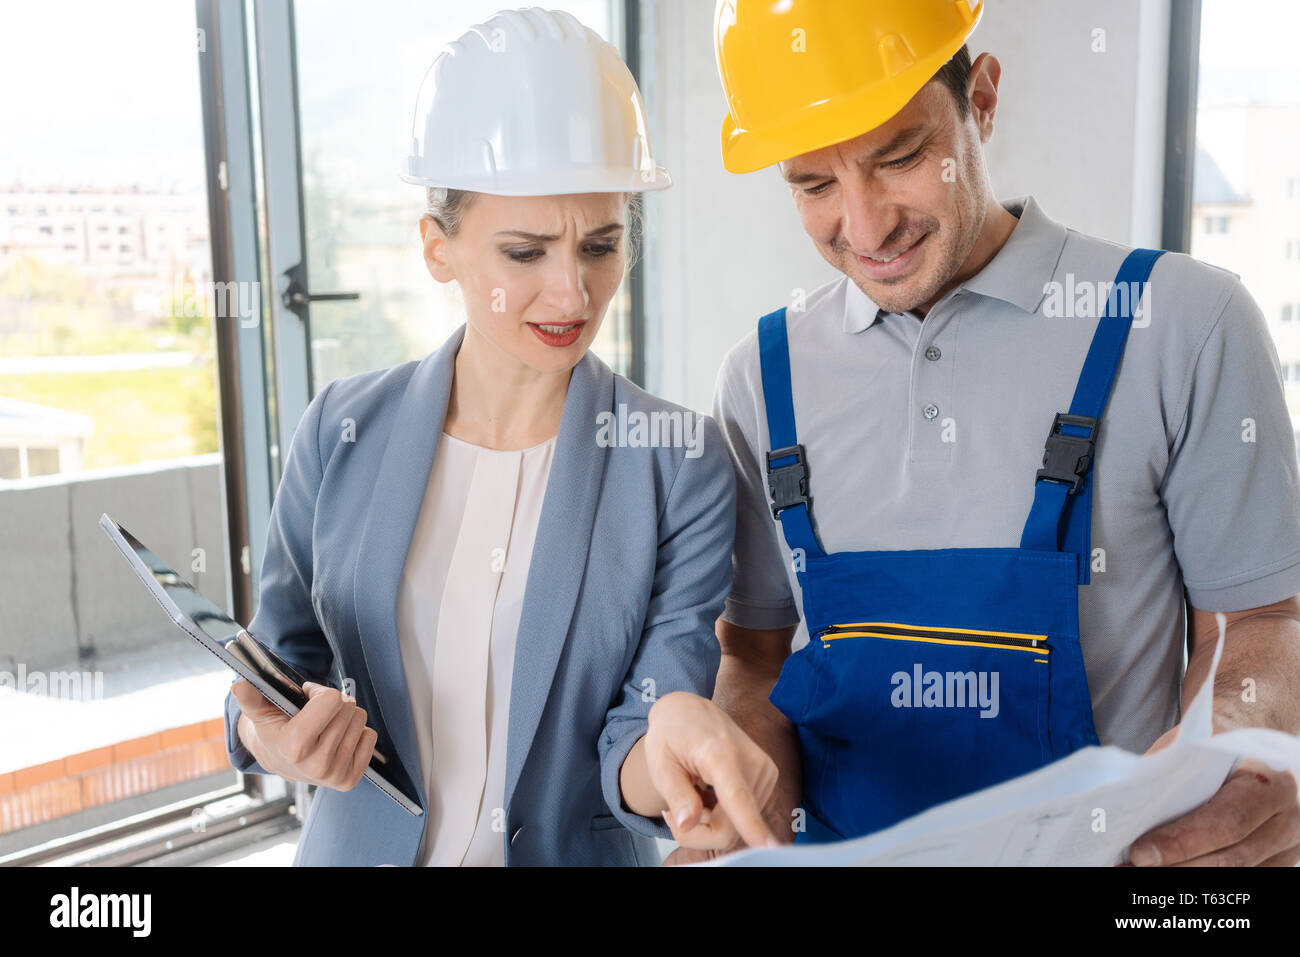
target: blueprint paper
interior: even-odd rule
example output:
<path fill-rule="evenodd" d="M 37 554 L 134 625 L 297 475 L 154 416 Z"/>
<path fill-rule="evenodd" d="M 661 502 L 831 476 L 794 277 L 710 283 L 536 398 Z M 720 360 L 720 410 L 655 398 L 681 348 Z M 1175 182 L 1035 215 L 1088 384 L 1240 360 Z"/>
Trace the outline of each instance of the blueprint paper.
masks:
<path fill-rule="evenodd" d="M 1224 620 L 1220 615 L 1220 632 L 1210 673 L 1185 713 L 1175 740 L 1162 750 L 1144 757 L 1113 746 L 1090 746 L 1036 771 L 937 806 L 875 834 L 836 843 L 743 850 L 697 866 L 981 866 L 1111 866 L 1126 862 L 1129 845 L 1141 835 L 1196 808 L 1212 797 L 1241 758 L 1254 758 L 1273 768 L 1300 775 L 1300 737 L 1271 729 L 1247 728 L 1212 736 L 1214 678 L 1224 648 Z"/>

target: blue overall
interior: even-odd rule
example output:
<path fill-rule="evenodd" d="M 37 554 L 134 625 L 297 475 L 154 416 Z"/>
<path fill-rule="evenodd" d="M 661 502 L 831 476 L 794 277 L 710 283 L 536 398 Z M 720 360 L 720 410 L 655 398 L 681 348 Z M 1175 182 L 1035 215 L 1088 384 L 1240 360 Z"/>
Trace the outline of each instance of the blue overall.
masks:
<path fill-rule="evenodd" d="M 1123 262 L 1088 351 L 1068 413 L 1057 413 L 1052 423 L 1019 547 L 823 552 L 813 527 L 806 456 L 796 434 L 784 308 L 759 321 L 760 363 L 769 432 L 767 475 L 774 511 L 795 559 L 809 643 L 787 659 L 769 700 L 796 725 L 803 766 L 805 829 L 795 837 L 801 843 L 851 838 L 876 831 L 937 804 L 1038 768 L 1079 748 L 1098 743 L 1079 636 L 1078 585 L 1089 583 L 1092 467 L 1098 430 L 1143 285 L 1162 250 L 1137 249 Z"/>

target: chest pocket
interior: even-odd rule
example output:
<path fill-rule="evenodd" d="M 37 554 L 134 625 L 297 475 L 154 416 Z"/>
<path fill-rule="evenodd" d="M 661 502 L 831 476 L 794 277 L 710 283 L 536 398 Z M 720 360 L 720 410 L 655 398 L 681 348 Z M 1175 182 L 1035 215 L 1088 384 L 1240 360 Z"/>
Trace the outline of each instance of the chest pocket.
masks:
<path fill-rule="evenodd" d="M 820 796 L 816 813 L 841 823 L 851 833 L 865 833 L 922 808 L 952 798 L 954 779 L 962 782 L 962 792 L 983 788 L 1042 766 L 1050 760 L 1049 729 L 1051 648 L 1046 635 L 910 625 L 896 622 L 852 622 L 823 628 L 800 652 L 787 660 L 790 689 L 802 689 L 801 700 L 785 699 L 775 693 L 772 702 L 798 724 L 808 773 L 807 792 Z M 859 821 L 867 804 L 873 808 L 870 819 Z"/>

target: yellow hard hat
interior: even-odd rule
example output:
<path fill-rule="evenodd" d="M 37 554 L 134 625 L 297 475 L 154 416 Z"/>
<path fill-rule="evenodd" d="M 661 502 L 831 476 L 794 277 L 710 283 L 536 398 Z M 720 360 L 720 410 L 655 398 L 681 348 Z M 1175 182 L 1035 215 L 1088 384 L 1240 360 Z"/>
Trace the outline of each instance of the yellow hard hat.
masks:
<path fill-rule="evenodd" d="M 729 110 L 722 123 L 721 142 L 724 167 L 734 173 L 751 172 L 804 153 L 853 138 L 880 126 L 896 114 L 964 44 L 982 16 L 984 0 L 718 0 L 715 12 L 715 49 L 717 64 Z"/>

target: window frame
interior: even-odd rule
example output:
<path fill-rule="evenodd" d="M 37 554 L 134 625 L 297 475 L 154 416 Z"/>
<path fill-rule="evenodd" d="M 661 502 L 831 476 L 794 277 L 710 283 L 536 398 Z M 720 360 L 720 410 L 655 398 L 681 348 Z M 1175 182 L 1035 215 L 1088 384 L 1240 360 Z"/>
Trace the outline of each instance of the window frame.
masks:
<path fill-rule="evenodd" d="M 1184 0 L 1170 4 L 1166 110 L 1161 245 L 1164 250 L 1185 253 L 1190 252 L 1193 217 L 1193 192 L 1202 4 L 1200 0 Z"/>

